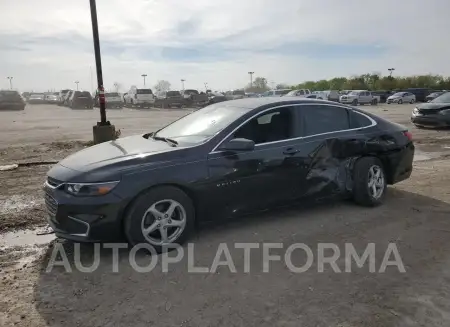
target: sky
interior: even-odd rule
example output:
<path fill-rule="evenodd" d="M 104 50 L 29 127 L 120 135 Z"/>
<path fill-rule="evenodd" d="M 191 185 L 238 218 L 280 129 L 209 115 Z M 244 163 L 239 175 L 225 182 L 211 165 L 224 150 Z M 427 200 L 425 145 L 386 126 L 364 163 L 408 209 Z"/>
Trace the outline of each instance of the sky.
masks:
<path fill-rule="evenodd" d="M 158 80 L 170 81 L 172 89 L 181 89 L 181 79 L 185 79 L 185 88 L 204 89 L 205 82 L 213 91 L 240 88 L 249 83 L 249 71 L 254 72 L 254 77 L 265 77 L 273 86 L 279 83 L 296 84 L 306 81 L 376 72 L 388 75 L 387 68 L 395 68 L 395 75 L 439 74 L 450 75 L 450 43 L 445 41 L 447 33 L 450 29 L 450 0 L 408 1 L 364 0 L 191 0 L 97 0 L 104 83 L 106 89 L 111 89 L 116 82 L 123 92 L 133 85 L 143 87 L 142 74 L 147 74 L 146 85 L 152 88 Z M 8 76 L 13 76 L 13 89 L 43 91 L 50 89 L 76 88 L 75 81 L 79 81 L 80 89 L 89 90 L 97 85 L 89 0 L 0 0 L 0 88 L 9 88 Z"/>

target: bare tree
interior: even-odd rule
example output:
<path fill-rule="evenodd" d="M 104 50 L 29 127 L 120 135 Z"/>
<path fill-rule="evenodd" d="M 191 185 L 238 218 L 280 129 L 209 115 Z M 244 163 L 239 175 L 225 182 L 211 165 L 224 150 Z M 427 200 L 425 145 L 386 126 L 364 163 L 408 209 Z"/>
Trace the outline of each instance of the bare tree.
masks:
<path fill-rule="evenodd" d="M 154 85 L 154 89 L 158 92 L 165 92 L 169 91 L 171 86 L 170 82 L 169 82 L 165 80 L 159 80 L 155 86 Z"/>

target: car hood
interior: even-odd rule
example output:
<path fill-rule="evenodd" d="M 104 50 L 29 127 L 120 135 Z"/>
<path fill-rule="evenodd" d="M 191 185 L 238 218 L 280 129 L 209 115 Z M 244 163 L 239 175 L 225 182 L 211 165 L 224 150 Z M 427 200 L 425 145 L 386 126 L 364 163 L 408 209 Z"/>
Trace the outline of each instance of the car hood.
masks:
<path fill-rule="evenodd" d="M 434 110 L 445 109 L 449 109 L 450 107 L 450 103 L 423 103 L 417 106 L 417 108 L 421 110 Z"/>
<path fill-rule="evenodd" d="M 136 158 L 143 158 L 149 155 L 179 149 L 175 147 L 171 147 L 167 142 L 144 138 L 142 134 L 134 136 L 126 137 L 92 146 L 78 152 L 77 152 L 62 160 L 59 164 L 70 169 L 82 172 L 87 172 L 106 166 L 121 163 Z"/>
<path fill-rule="evenodd" d="M 393 100 L 394 99 L 398 99 L 402 97 L 399 96 L 390 96 L 387 98 Z"/>

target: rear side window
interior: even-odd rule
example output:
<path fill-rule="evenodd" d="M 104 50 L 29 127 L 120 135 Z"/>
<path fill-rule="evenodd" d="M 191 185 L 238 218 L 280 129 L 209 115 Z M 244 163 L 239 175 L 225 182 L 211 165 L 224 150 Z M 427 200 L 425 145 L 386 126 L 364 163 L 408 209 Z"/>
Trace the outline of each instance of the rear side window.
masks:
<path fill-rule="evenodd" d="M 350 127 L 353 128 L 360 128 L 370 126 L 372 123 L 372 121 L 364 115 L 358 112 L 351 110 L 349 110 L 350 123 Z"/>
<path fill-rule="evenodd" d="M 152 94 L 152 93 L 151 89 L 137 89 L 136 93 L 139 94 Z"/>
<path fill-rule="evenodd" d="M 302 106 L 303 126 L 303 136 L 311 136 L 319 134 L 327 133 L 350 129 L 349 119 L 347 109 L 340 107 L 324 105 L 311 105 L 307 106 Z"/>

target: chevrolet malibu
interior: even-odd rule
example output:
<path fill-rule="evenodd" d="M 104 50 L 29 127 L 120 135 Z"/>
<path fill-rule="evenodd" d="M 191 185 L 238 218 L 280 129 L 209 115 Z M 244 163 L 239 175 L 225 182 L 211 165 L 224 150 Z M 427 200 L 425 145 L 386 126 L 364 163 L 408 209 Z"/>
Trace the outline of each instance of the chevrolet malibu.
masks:
<path fill-rule="evenodd" d="M 267 97 L 235 100 L 213 104 L 189 114 L 154 132 L 119 139 L 87 148 L 64 159 L 49 170 L 44 189 L 49 221 L 57 236 L 78 241 L 102 241 L 120 239 L 123 235 L 132 244 L 147 242 L 160 252 L 164 245 L 185 242 L 198 223 L 244 214 L 296 201 L 309 201 L 334 197 L 351 198 L 360 205 L 373 206 L 381 204 L 386 195 L 387 185 L 397 183 L 410 177 L 414 153 L 413 138 L 406 128 L 358 109 L 333 102 L 302 98 Z"/>

